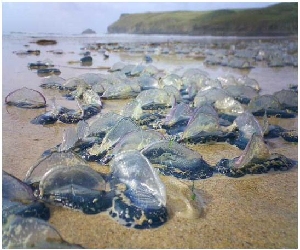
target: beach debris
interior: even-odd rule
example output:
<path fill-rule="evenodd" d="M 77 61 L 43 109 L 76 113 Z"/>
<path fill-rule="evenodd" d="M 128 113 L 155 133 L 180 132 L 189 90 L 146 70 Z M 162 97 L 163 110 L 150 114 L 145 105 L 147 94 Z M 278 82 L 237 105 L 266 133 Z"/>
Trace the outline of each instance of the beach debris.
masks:
<path fill-rule="evenodd" d="M 274 95 L 270 95 L 266 94 L 267 95 L 260 95 L 253 98 L 251 100 L 248 105 L 248 111 L 253 113 L 256 116 L 263 116 L 265 113 L 269 116 L 274 116 L 284 118 L 293 118 L 296 116 L 295 113 L 292 113 L 285 110 L 282 106 L 278 99 Z"/>
<path fill-rule="evenodd" d="M 176 74 L 170 74 L 160 79 L 159 84 L 161 86 L 173 86 L 180 91 L 181 90 L 185 89 L 184 88 L 182 80 L 180 76 Z"/>
<path fill-rule="evenodd" d="M 298 130 L 286 130 L 288 131 L 284 131 L 280 132 L 280 136 L 286 141 L 291 142 L 298 143 Z"/>
<path fill-rule="evenodd" d="M 47 149 L 47 153 L 46 151 L 43 156 L 41 156 L 37 163 L 31 167 L 30 168 L 27 172 L 24 182 L 30 185 L 31 186 L 36 188 L 44 175 L 54 167 L 58 165 L 69 166 L 84 165 L 88 165 L 87 162 L 75 153 L 71 151 L 65 152 L 64 151 L 60 152 L 56 150 L 52 151 Z"/>
<path fill-rule="evenodd" d="M 92 157 L 92 159 L 97 158 L 101 159 L 104 155 L 108 153 L 108 151 L 112 149 L 120 140 L 122 138 L 128 133 L 135 131 L 139 131 L 140 127 L 134 122 L 129 118 L 125 117 L 124 117 L 115 124 L 106 134 L 101 143 L 102 144 L 94 144 L 89 150 L 88 148 L 87 155 L 83 157 L 88 160 Z"/>
<path fill-rule="evenodd" d="M 11 92 L 5 97 L 5 102 L 7 105 L 14 106 L 21 108 L 35 109 L 36 108 L 42 108 L 46 107 L 46 100 L 45 98 L 39 91 L 25 87 L 18 89 Z"/>
<path fill-rule="evenodd" d="M 237 116 L 245 111 L 245 109 L 240 102 L 236 100 L 232 97 L 229 96 L 222 99 L 216 100 L 213 106 L 215 106 L 214 107 L 220 116 L 225 115 L 233 116 Z"/>
<path fill-rule="evenodd" d="M 143 61 L 145 61 L 147 63 L 152 63 L 153 61 L 152 57 L 150 55 L 146 55 L 143 57 Z"/>
<path fill-rule="evenodd" d="M 88 55 L 89 56 L 85 56 L 82 58 L 80 60 L 82 66 L 91 66 L 92 65 L 92 61 L 93 61 L 92 57 Z"/>
<path fill-rule="evenodd" d="M 112 85 L 105 90 L 101 97 L 101 98 L 106 99 L 126 99 L 136 97 L 141 91 L 140 86 L 136 83 L 133 82 L 129 83 L 120 83 Z"/>
<path fill-rule="evenodd" d="M 278 91 L 273 94 L 277 99 L 281 105 L 283 109 L 285 109 L 290 110 L 294 112 L 298 112 L 298 94 L 295 92 L 291 90 L 280 90 L 282 91 Z"/>
<path fill-rule="evenodd" d="M 126 135 L 121 138 L 121 139 L 116 145 L 112 151 L 113 155 L 115 155 L 122 152 L 130 150 L 141 150 L 153 142 L 165 139 L 163 135 L 159 132 L 154 130 L 138 130 L 140 131 L 135 131 L 127 133 Z"/>
<path fill-rule="evenodd" d="M 205 105 L 195 110 L 181 136 L 180 141 L 187 142 L 197 143 L 216 142 L 229 142 L 233 144 L 236 137 L 235 133 L 231 131 L 227 131 L 227 129 L 223 129 L 220 125 L 219 118 L 217 113 L 214 108 L 209 105 Z"/>
<path fill-rule="evenodd" d="M 69 243 L 64 240 L 56 229 L 47 222 L 41 219 L 35 218 L 34 217 L 26 218 L 19 216 L 12 215 L 8 218 L 6 223 L 2 225 L 2 247 L 5 249 L 9 248 L 18 249 L 18 248 L 23 249 L 31 248 L 42 249 L 53 249 L 57 248 L 68 249 L 72 249 L 83 248 L 79 245 Z"/>
<path fill-rule="evenodd" d="M 18 215 L 22 217 L 34 217 L 43 219 L 48 220 L 50 216 L 50 210 L 42 203 L 37 200 L 33 193 L 33 191 L 29 185 L 23 182 L 17 178 L 2 170 L 2 223 L 6 223 L 10 215 Z"/>
<path fill-rule="evenodd" d="M 214 104 L 217 100 L 221 100 L 230 96 L 224 89 L 220 88 L 213 88 L 215 87 L 200 91 L 199 91 L 195 97 L 193 103 L 194 107 L 200 107 L 205 104 Z"/>
<path fill-rule="evenodd" d="M 45 69 L 50 67 L 54 67 L 54 65 L 48 62 L 44 62 L 38 61 L 35 63 L 29 63 L 28 66 L 29 69 Z"/>
<path fill-rule="evenodd" d="M 193 180 L 210 178 L 213 174 L 213 169 L 203 158 L 200 154 L 174 141 L 165 140 L 161 140 L 153 143 L 141 151 L 144 156 L 153 164 L 158 164 L 163 165 L 156 168 L 164 175 L 171 175 L 177 178 Z"/>
<path fill-rule="evenodd" d="M 111 184 L 115 189 L 116 195 L 113 200 L 113 205 L 110 212 L 111 217 L 123 225 L 139 229 L 150 228 L 154 228 L 160 226 L 166 222 L 168 218 L 168 215 L 166 207 L 166 192 L 165 187 L 151 163 L 138 150 L 133 150 L 120 153 L 114 157 L 110 164 L 112 177 Z"/>
<path fill-rule="evenodd" d="M 12 52 L 19 56 L 34 55 L 39 56 L 40 54 L 40 50 L 28 50 L 26 51 L 16 51 Z"/>
<path fill-rule="evenodd" d="M 168 134 L 173 134 L 181 132 L 183 132 L 191 117 L 193 113 L 193 111 L 188 104 L 182 102 L 178 104 L 172 107 L 172 108 L 165 118 L 162 122 L 162 128 L 167 129 Z"/>
<path fill-rule="evenodd" d="M 265 143 L 262 136 L 258 134 L 254 133 L 246 147 L 241 156 L 233 159 L 224 159 L 220 160 L 216 167 L 217 171 L 230 177 L 240 177 L 246 174 L 256 174 L 267 173 L 270 169 L 274 169 L 276 171 L 285 171 L 291 168 L 295 165 L 295 161 L 289 159 L 283 155 L 275 153 L 271 154 L 268 147 Z"/>
<path fill-rule="evenodd" d="M 141 88 L 141 90 L 154 89 L 160 88 L 159 87 L 159 85 L 158 80 L 151 76 L 143 75 L 141 76 L 137 79 L 137 80 Z"/>
<path fill-rule="evenodd" d="M 54 68 L 41 68 L 43 69 L 38 69 L 37 71 L 37 75 L 40 77 L 45 77 L 53 75 L 60 75 L 61 73 L 62 72 L 58 69 Z"/>
<path fill-rule="evenodd" d="M 115 63 L 114 63 L 110 69 L 107 71 L 111 72 L 120 71 L 124 68 L 126 64 L 122 62 L 117 62 Z"/>
<path fill-rule="evenodd" d="M 96 73 L 86 73 L 82 74 L 77 77 L 78 79 L 82 79 L 85 83 L 91 86 L 98 84 L 101 84 L 102 81 L 106 79 L 106 76 L 102 74 Z"/>
<path fill-rule="evenodd" d="M 104 138 L 108 131 L 110 131 L 118 122 L 124 118 L 124 116 L 118 114 L 113 112 L 109 112 L 104 114 L 99 114 L 88 121 L 89 131 L 87 136 L 90 137 L 99 137 Z"/>
<path fill-rule="evenodd" d="M 174 104 L 176 100 L 174 95 L 169 93 L 162 89 L 150 89 L 142 91 L 136 98 L 136 102 L 137 101 L 140 103 L 143 110 L 149 110 L 164 109 L 168 107 L 170 107 Z"/>
<path fill-rule="evenodd" d="M 63 87 L 62 87 L 66 80 L 60 77 L 55 75 L 51 75 L 51 76 L 44 78 L 43 79 L 41 84 L 40 87 L 44 89 L 63 89 Z"/>
<path fill-rule="evenodd" d="M 125 105 L 126 106 L 122 109 L 121 114 L 122 115 L 126 117 L 129 117 L 137 122 L 141 121 L 144 114 L 144 112 L 142 108 L 140 103 L 138 101 L 134 100 L 131 101 Z"/>
<path fill-rule="evenodd" d="M 257 96 L 258 96 L 258 92 L 253 88 L 249 86 L 241 85 L 229 85 L 223 88 L 231 95 L 229 96 L 231 96 L 238 101 L 243 104 L 248 104 L 251 100 L 253 98 Z"/>
<path fill-rule="evenodd" d="M 106 210 L 112 206 L 111 194 L 107 194 L 106 189 L 106 182 L 100 174 L 88 166 L 84 165 L 76 165 L 72 166 L 56 165 L 44 174 L 39 184 L 39 195 L 41 200 L 56 205 L 62 206 L 81 211 L 88 214 L 96 214 Z"/>
<path fill-rule="evenodd" d="M 45 113 L 38 116 L 31 120 L 32 124 L 40 125 L 44 125 L 53 124 L 59 120 L 60 122 L 70 124 L 77 123 L 81 120 L 85 120 L 90 118 L 94 116 L 100 112 L 102 105 L 100 98 L 97 94 L 93 92 L 85 92 L 83 99 L 87 104 L 84 103 L 82 104 L 79 103 L 78 99 L 75 100 L 78 106 L 78 110 L 70 109 L 61 106 L 57 106 L 55 99 L 52 99 L 52 109 Z"/>

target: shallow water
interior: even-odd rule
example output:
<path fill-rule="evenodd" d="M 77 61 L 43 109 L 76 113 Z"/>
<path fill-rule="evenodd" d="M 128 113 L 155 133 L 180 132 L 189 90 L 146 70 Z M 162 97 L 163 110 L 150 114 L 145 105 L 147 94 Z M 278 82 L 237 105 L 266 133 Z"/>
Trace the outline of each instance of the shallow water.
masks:
<path fill-rule="evenodd" d="M 64 208 L 51 208 L 51 222 L 67 242 L 79 244 L 87 248 L 298 248 L 298 216 L 297 183 L 298 171 L 296 167 L 286 172 L 271 172 L 267 174 L 248 176 L 236 179 L 216 175 L 206 180 L 195 181 L 195 187 L 203 202 L 199 205 L 192 203 L 191 181 L 178 181 L 171 177 L 161 177 L 166 186 L 168 198 L 167 205 L 171 215 L 169 221 L 160 228 L 140 231 L 126 228 L 118 224 L 105 214 L 87 215 Z M 142 55 L 112 52 L 109 59 L 105 61 L 99 52 L 92 52 L 93 62 L 92 67 L 82 67 L 78 64 L 68 64 L 69 61 L 77 61 L 82 57 L 80 48 L 89 43 L 98 42 L 147 42 L 165 42 L 169 39 L 186 41 L 203 43 L 221 41 L 221 38 L 200 38 L 156 36 L 78 36 L 68 37 L 54 36 L 59 44 L 52 46 L 41 46 L 30 42 L 37 39 L 26 35 L 3 35 L 2 54 L 3 58 L 2 95 L 2 139 L 2 157 L 3 169 L 21 179 L 25 177 L 27 170 L 36 163 L 43 151 L 61 143 L 63 130 L 69 126 L 76 126 L 59 123 L 47 126 L 31 125 L 30 120 L 46 110 L 26 110 L 4 105 L 4 98 L 9 92 L 24 86 L 38 90 L 46 96 L 47 104 L 54 95 L 58 103 L 71 108 L 75 103 L 66 100 L 55 90 L 44 90 L 39 87 L 42 80 L 35 72 L 28 69 L 26 64 L 42 60 L 50 59 L 62 72 L 60 76 L 66 79 L 85 73 L 107 73 L 106 70 L 100 70 L 96 67 L 109 67 L 119 60 L 134 64 L 142 61 Z M 153 55 L 153 64 L 158 68 L 181 75 L 188 68 L 199 68 L 208 72 L 211 78 L 231 74 L 237 77 L 246 75 L 257 80 L 262 88 L 261 94 L 269 94 L 287 87 L 291 84 L 298 84 L 298 69 L 291 67 L 273 69 L 261 64 L 250 70 L 240 70 L 216 66 L 205 67 L 203 61 L 181 55 L 173 55 L 159 56 Z M 186 145 L 191 148 L 198 151 L 208 163 L 215 164 L 222 158 L 232 158 L 240 155 L 242 151 L 233 146 L 225 144 L 216 144 L 212 145 Z M 286 142 L 280 138 L 269 140 L 270 150 L 284 155 L 298 161 L 298 145 Z M 286 119 L 270 118 L 270 123 L 291 129 L 298 129 L 298 118 Z M 104 108 L 101 112 L 105 113 L 112 110 L 117 112 L 130 100 L 104 101 Z M 39 49 L 42 53 L 38 56 L 18 56 L 12 51 Z M 91 163 L 92 167 L 102 172 L 107 172 L 108 168 Z M 63 49 L 64 55 L 55 55 L 46 51 Z M 201 213 L 196 214 L 198 205 L 202 207 Z M 26 43 L 30 47 L 23 47 Z"/>

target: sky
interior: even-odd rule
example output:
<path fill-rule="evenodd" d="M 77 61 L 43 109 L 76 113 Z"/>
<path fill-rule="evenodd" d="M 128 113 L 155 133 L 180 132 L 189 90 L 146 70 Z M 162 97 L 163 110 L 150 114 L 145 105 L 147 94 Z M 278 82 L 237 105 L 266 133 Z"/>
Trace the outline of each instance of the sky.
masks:
<path fill-rule="evenodd" d="M 186 10 L 191 11 L 202 11 L 222 9 L 232 9 L 261 8 L 277 3 L 275 2 L 186 2 L 6 2 L 2 1 L 2 33 L 19 32 L 41 33 L 39 32 L 67 34 L 79 34 L 87 28 L 94 30 L 97 34 L 106 33 L 109 25 L 118 20 L 122 13 L 138 13 L 164 11 Z"/>

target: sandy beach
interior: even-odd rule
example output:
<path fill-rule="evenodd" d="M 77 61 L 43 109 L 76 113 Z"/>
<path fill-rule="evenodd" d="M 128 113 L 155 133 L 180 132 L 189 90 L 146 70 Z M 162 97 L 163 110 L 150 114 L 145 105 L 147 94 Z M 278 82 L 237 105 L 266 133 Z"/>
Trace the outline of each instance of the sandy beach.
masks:
<path fill-rule="evenodd" d="M 142 230 L 130 229 L 120 225 L 105 213 L 90 215 L 60 207 L 51 207 L 51 217 L 49 221 L 69 243 L 78 244 L 86 248 L 298 248 L 298 171 L 297 166 L 287 172 L 271 171 L 267 174 L 251 175 L 236 179 L 220 175 L 194 182 L 198 199 L 192 200 L 192 181 L 179 180 L 173 177 L 160 176 L 167 189 L 167 208 L 170 215 L 169 220 L 162 226 L 156 229 Z M 27 110 L 5 106 L 4 99 L 9 92 L 24 86 L 38 90 L 46 97 L 47 102 L 54 96 L 61 105 L 73 105 L 55 90 L 44 90 L 39 87 L 43 78 L 37 76 L 36 72 L 28 70 L 27 64 L 39 60 L 51 59 L 62 72 L 60 76 L 66 79 L 90 72 L 108 74 L 106 70 L 93 69 L 76 65 L 70 65 L 66 62 L 80 59 L 79 51 L 84 44 L 99 41 L 99 38 L 65 38 L 55 37 L 59 44 L 52 46 L 39 46 L 30 42 L 35 39 L 29 36 L 15 37 L 7 36 L 3 38 L 2 93 L 2 169 L 23 180 L 29 168 L 36 163 L 43 152 L 61 142 L 64 128 L 75 125 L 57 123 L 53 125 L 41 126 L 31 124 L 29 121 L 46 110 Z M 153 65 L 169 72 L 182 72 L 186 69 L 198 67 L 208 72 L 212 78 L 229 74 L 236 76 L 246 75 L 257 80 L 262 88 L 261 93 L 271 94 L 292 84 L 298 84 L 298 69 L 291 67 L 278 68 L 274 69 L 259 65 L 252 70 L 242 70 L 218 67 L 207 67 L 200 61 L 190 57 L 162 57 L 154 57 Z M 231 159 L 240 155 L 243 151 L 236 147 L 225 143 L 201 145 L 186 144 L 186 146 L 200 153 L 207 162 L 213 165 L 223 158 Z M 92 68 L 109 67 L 119 60 L 136 64 L 141 61 L 141 57 L 134 55 L 111 53 L 109 60 L 104 61 L 101 55 L 91 52 L 94 59 Z M 279 153 L 298 161 L 298 145 L 286 142 L 281 138 L 267 140 L 271 153 Z M 269 118 L 269 123 L 289 129 L 298 129 L 298 117 L 290 119 Z M 111 111 L 119 112 L 129 100 L 106 100 L 102 114 Z M 30 49 L 41 49 L 41 56 L 18 56 L 12 51 L 23 50 L 26 43 Z M 108 172 L 108 167 L 92 163 L 91 167 L 100 172 Z M 52 49 L 63 49 L 64 55 L 57 55 L 48 52 Z"/>

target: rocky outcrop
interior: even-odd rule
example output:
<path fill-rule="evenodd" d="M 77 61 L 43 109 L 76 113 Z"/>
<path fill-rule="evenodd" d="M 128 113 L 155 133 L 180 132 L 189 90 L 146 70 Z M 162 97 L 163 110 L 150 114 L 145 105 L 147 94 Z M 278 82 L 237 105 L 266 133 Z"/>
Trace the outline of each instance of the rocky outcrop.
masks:
<path fill-rule="evenodd" d="M 91 29 L 87 29 L 83 31 L 82 34 L 95 34 L 97 33 L 93 30 Z"/>

